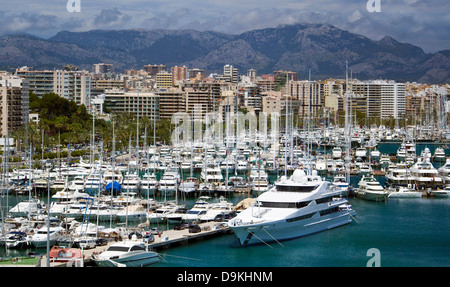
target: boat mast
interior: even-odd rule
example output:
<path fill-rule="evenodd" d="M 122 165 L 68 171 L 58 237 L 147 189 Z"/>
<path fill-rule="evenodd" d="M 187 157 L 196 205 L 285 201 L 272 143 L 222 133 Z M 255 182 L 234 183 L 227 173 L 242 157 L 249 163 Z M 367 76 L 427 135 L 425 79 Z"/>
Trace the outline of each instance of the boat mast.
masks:
<path fill-rule="evenodd" d="M 345 143 L 346 147 L 345 164 L 345 172 L 346 182 L 350 182 L 349 162 L 350 156 L 349 158 L 350 146 L 351 142 L 350 139 L 350 132 L 349 113 L 348 108 L 349 110 L 349 99 L 348 92 L 349 94 L 348 87 L 348 61 L 346 61 L 346 82 L 345 103 Z"/>

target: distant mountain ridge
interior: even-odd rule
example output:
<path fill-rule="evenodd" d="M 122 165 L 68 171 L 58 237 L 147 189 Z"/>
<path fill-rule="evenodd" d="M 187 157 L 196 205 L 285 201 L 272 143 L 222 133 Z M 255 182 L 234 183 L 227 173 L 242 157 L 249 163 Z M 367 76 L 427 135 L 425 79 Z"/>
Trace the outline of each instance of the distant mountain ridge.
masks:
<path fill-rule="evenodd" d="M 202 68 L 209 72 L 222 72 L 224 64 L 231 64 L 239 69 L 243 75 L 250 68 L 257 69 L 258 74 L 271 73 L 275 70 L 291 70 L 299 73 L 299 79 L 305 79 L 310 68 L 314 79 L 339 78 L 344 77 L 346 60 L 356 79 L 391 79 L 399 81 L 415 81 L 432 84 L 450 82 L 450 50 L 427 54 L 419 47 L 406 43 L 401 43 L 389 36 L 377 41 L 338 28 L 327 24 L 297 24 L 249 31 L 236 35 L 226 34 L 212 31 L 145 29 L 121 30 L 94 30 L 83 32 L 74 32 L 62 31 L 48 39 L 43 39 L 27 34 L 0 36 L 0 68 L 13 70 L 18 67 L 25 65 L 40 69 L 60 68 L 68 63 L 91 70 L 92 64 L 102 62 L 114 64 L 115 69 L 119 71 L 132 68 L 140 69 L 147 64 L 164 64 L 169 67 L 185 65 L 190 68 Z"/>

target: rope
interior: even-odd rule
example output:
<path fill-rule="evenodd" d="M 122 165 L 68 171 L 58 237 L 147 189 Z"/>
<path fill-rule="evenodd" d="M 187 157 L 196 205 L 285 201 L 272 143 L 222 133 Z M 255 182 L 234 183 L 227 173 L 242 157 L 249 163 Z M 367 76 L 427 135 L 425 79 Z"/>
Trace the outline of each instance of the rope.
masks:
<path fill-rule="evenodd" d="M 265 231 L 270 237 L 280 245 L 283 247 L 285 246 L 282 244 L 275 238 L 263 227 L 261 229 Z"/>
<path fill-rule="evenodd" d="M 273 247 L 263 240 L 256 235 L 255 234 L 254 232 L 250 232 L 249 230 L 250 233 L 266 245 L 270 247 L 270 248 L 274 248 Z"/>

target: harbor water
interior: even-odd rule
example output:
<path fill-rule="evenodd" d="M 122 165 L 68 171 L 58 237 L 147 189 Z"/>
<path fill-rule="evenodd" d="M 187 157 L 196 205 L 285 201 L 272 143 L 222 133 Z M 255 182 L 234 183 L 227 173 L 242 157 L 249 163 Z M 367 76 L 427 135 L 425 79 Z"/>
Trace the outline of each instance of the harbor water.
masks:
<path fill-rule="evenodd" d="M 390 198 L 385 202 L 371 202 L 356 198 L 349 198 L 350 203 L 357 214 L 352 223 L 341 227 L 301 238 L 246 247 L 241 247 L 233 234 L 227 234 L 210 239 L 160 251 L 161 261 L 151 267 L 364 267 L 376 260 L 379 265 L 385 267 L 441 267 L 450 266 L 450 225 L 448 221 L 450 217 L 450 198 L 431 198 L 397 199 Z M 30 250 L 7 250 L 3 247 L 0 251 L 0 257 L 26 255 Z M 379 146 L 378 149 L 383 153 L 396 153 L 396 145 Z M 236 204 L 248 195 L 235 193 L 226 198 Z M 188 209 L 194 205 L 195 198 L 179 198 L 178 203 L 185 204 Z M 351 186 L 356 186 L 360 176 L 351 176 Z M 20 201 L 20 197 L 10 196 L 10 204 Z M 43 254 L 47 251 L 45 249 L 31 250 Z M 417 145 L 417 153 L 427 145 Z M 378 176 L 378 180 L 384 185 L 384 176 Z M 174 226 L 162 225 L 163 230 Z M 435 147 L 428 145 L 433 153 Z M 43 201 L 48 202 L 44 196 Z"/>
<path fill-rule="evenodd" d="M 389 267 L 425 267 L 450 266 L 450 247 L 448 243 L 450 239 L 450 226 L 447 219 L 450 215 L 450 201 L 446 199 L 417 199 L 390 199 L 385 203 L 370 202 L 357 199 L 349 199 L 357 213 L 356 221 L 348 225 L 302 238 L 270 243 L 270 247 L 264 244 L 242 248 L 235 237 L 231 234 L 205 241 L 192 244 L 161 252 L 163 260 L 155 266 L 166 267 L 170 266 L 175 267 L 365 267 L 372 256 L 367 256 L 368 250 L 375 248 L 379 251 L 380 266 Z"/>

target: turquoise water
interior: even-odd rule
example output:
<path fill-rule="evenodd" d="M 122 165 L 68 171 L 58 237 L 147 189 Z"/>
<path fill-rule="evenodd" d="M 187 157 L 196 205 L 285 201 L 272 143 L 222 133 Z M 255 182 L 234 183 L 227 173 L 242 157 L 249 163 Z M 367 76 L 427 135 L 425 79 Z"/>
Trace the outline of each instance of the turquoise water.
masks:
<path fill-rule="evenodd" d="M 276 243 L 271 243 L 271 247 L 264 245 L 245 247 L 240 247 L 236 238 L 232 234 L 160 252 L 165 260 L 155 266 L 166 267 L 295 267 L 365 267 L 367 263 L 372 257 L 365 255 L 370 248 L 377 248 L 380 253 L 380 265 L 393 267 L 450 266 L 450 230 L 448 220 L 450 213 L 450 200 L 444 199 L 390 199 L 385 203 L 369 202 L 357 199 L 349 199 L 357 213 L 356 217 L 358 221 L 342 227 L 301 238 L 281 242 L 282 246 Z"/>
<path fill-rule="evenodd" d="M 384 203 L 369 202 L 351 197 L 350 202 L 357 213 L 356 221 L 345 226 L 306 237 L 281 242 L 282 246 L 276 243 L 270 243 L 271 247 L 264 245 L 241 247 L 234 235 L 229 234 L 205 241 L 178 247 L 164 251 L 159 251 L 163 258 L 161 262 L 152 266 L 163 267 L 320 267 L 364 267 L 372 257 L 366 255 L 368 250 L 374 248 L 379 250 L 381 266 L 404 267 L 402 266 L 427 267 L 450 266 L 450 225 L 448 221 L 450 217 L 450 199 L 389 199 Z M 17 256 L 32 251 L 36 251 L 45 254 L 45 249 L 34 250 L 12 250 L 6 251 L 3 246 L 0 250 L 0 256 Z M 396 153 L 397 145 L 379 145 L 378 149 L 383 153 Z M 237 195 L 227 198 L 236 204 L 247 195 Z M 427 144 L 417 144 L 417 153 L 427 146 L 434 152 L 435 146 Z M 195 198 L 181 200 L 188 208 L 193 206 Z M 359 176 L 351 176 L 351 182 L 354 187 L 359 180 Z M 23 198 L 11 197 L 10 206 Z M 378 178 L 380 182 L 384 184 L 384 176 Z M 163 229 L 173 227 L 162 225 Z M 109 222 L 101 224 L 107 226 Z M 437 167 L 441 165 L 432 163 Z M 46 197 L 41 198 L 46 202 Z"/>

